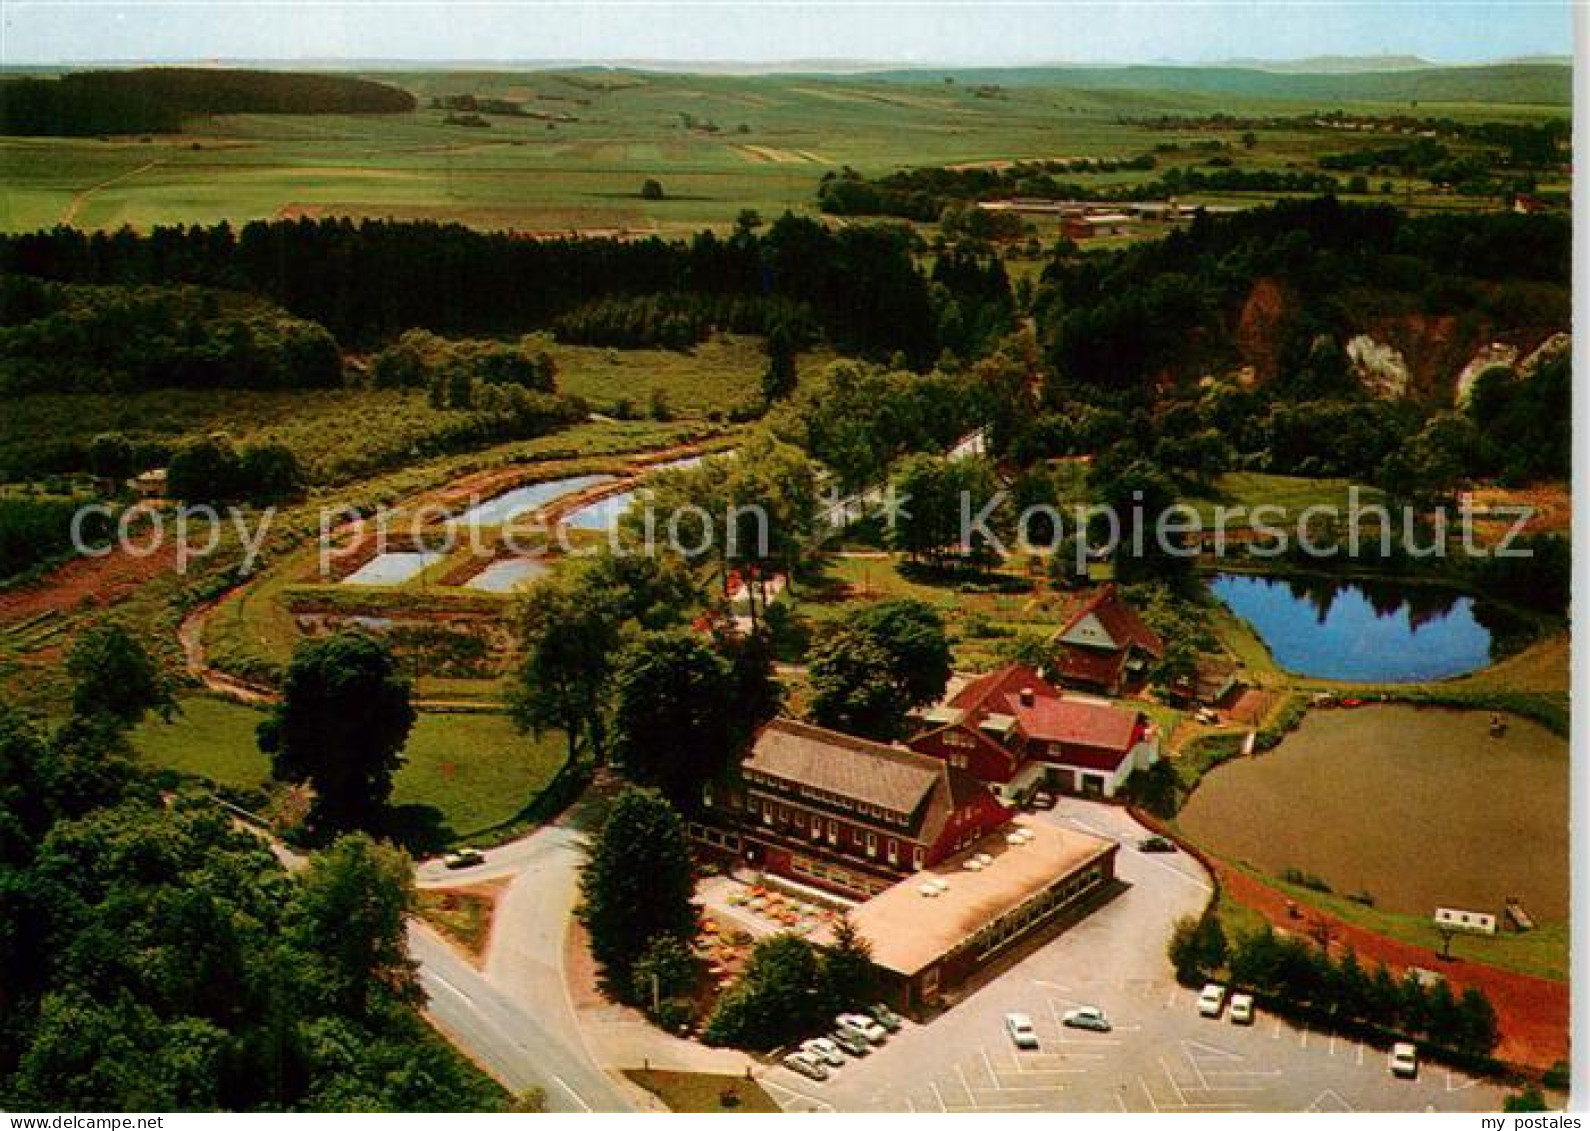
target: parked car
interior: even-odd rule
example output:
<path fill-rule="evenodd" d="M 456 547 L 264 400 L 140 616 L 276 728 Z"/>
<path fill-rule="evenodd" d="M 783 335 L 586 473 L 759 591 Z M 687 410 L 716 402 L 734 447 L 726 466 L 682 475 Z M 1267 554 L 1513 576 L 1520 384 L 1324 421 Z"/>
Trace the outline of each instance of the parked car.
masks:
<path fill-rule="evenodd" d="M 847 1013 L 837 1016 L 835 1023 L 837 1028 L 850 1033 L 874 1045 L 882 1045 L 887 1039 L 887 1031 L 874 1019 L 866 1015 L 854 1013 Z"/>
<path fill-rule="evenodd" d="M 1248 1025 L 1254 1023 L 1254 1003 L 1251 995 L 1244 993 L 1236 993 L 1231 996 L 1229 1016 L 1233 1024 Z"/>
<path fill-rule="evenodd" d="M 845 1055 L 836 1043 L 825 1037 L 816 1037 L 804 1041 L 800 1046 L 800 1051 L 830 1066 L 839 1067 L 845 1063 Z"/>
<path fill-rule="evenodd" d="M 872 1004 L 866 1012 L 888 1031 L 892 1033 L 897 1032 L 903 1027 L 904 1019 L 885 1004 L 880 1002 Z"/>
<path fill-rule="evenodd" d="M 1096 1006 L 1084 1006 L 1066 1012 L 1062 1018 L 1062 1024 L 1068 1027 L 1108 1033 L 1112 1030 L 1112 1025 L 1104 1011 Z"/>
<path fill-rule="evenodd" d="M 826 1067 L 819 1061 L 806 1053 L 797 1052 L 786 1055 L 782 1061 L 784 1067 L 816 1081 L 823 1081 L 828 1079 L 829 1073 Z"/>
<path fill-rule="evenodd" d="M 1201 992 L 1198 1001 L 1198 1011 L 1203 1017 L 1218 1018 L 1224 1008 L 1226 995 L 1226 987 L 1215 983 L 1208 983 Z"/>
<path fill-rule="evenodd" d="M 1389 1058 L 1389 1067 L 1392 1075 L 1402 1078 L 1415 1078 L 1418 1073 L 1418 1059 L 1416 1046 L 1411 1043 L 1399 1042 L 1394 1045 Z"/>
<path fill-rule="evenodd" d="M 481 864 L 485 862 L 484 854 L 475 848 L 469 847 L 461 847 L 447 854 L 443 858 L 444 867 L 451 870 L 461 869 Z"/>
<path fill-rule="evenodd" d="M 1044 791 L 1035 791 L 1029 799 L 1028 806 L 1034 810 L 1052 810 L 1055 806 L 1055 799 L 1053 795 Z"/>
<path fill-rule="evenodd" d="M 864 1039 L 840 1029 L 836 1029 L 829 1035 L 829 1039 L 847 1054 L 853 1057 L 861 1057 L 870 1053 L 871 1047 Z"/>
<path fill-rule="evenodd" d="M 1146 853 L 1173 853 L 1177 851 L 1177 847 L 1175 843 L 1167 838 L 1155 835 L 1145 838 L 1139 842 L 1139 851 Z"/>
<path fill-rule="evenodd" d="M 1039 1040 L 1030 1015 L 1022 1013 L 1010 1013 L 1005 1015 L 1005 1026 L 1012 1041 L 1018 1049 L 1039 1049 Z"/>

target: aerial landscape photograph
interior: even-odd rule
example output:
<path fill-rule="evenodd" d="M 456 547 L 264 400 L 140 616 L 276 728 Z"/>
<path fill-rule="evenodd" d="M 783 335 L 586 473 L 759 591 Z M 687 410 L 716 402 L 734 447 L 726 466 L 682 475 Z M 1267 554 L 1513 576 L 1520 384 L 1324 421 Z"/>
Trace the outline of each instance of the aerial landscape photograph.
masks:
<path fill-rule="evenodd" d="M 1585 12 L 1570 0 L 991 0 L 5 0 L 0 3 L 0 1104 L 8 1128 L 144 1131 L 227 1115 L 724 1113 L 1120 1116 L 1435 1113 L 1480 1131 L 1577 1127 L 1581 833 L 1571 689 L 1575 41 Z"/>

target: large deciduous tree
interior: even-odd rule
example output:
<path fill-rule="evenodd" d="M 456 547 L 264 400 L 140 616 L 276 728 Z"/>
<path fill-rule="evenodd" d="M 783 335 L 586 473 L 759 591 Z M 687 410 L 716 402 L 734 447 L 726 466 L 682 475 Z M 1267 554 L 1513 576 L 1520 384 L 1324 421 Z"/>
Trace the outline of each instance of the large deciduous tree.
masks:
<path fill-rule="evenodd" d="M 338 831 L 373 826 L 382 815 L 415 717 L 410 681 L 400 673 L 389 647 L 366 634 L 349 632 L 302 644 L 288 666 L 282 701 L 258 730 L 259 747 L 271 756 L 273 775 L 280 780 L 311 783 L 316 794 L 311 817 L 322 831 Z"/>
<path fill-rule="evenodd" d="M 589 932 L 592 950 L 611 986 L 629 987 L 634 963 L 660 936 L 693 939 L 697 924 L 697 911 L 692 903 L 693 875 L 683 822 L 669 802 L 653 790 L 631 786 L 618 796 L 582 870 L 580 918 Z"/>
<path fill-rule="evenodd" d="M 151 710 L 167 718 L 176 707 L 169 683 L 157 663 L 137 640 L 118 624 L 103 624 L 90 629 L 77 639 L 67 657 L 67 671 L 74 678 L 73 712 L 80 717 L 102 715 L 123 726 L 135 726 Z"/>

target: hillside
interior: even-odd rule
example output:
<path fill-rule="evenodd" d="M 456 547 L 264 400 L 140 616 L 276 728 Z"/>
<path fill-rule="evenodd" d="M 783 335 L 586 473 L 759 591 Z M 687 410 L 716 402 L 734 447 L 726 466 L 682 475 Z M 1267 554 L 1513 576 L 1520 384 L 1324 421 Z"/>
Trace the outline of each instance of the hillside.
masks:
<path fill-rule="evenodd" d="M 83 136 L 180 131 L 186 118 L 202 115 L 249 113 L 292 114 L 410 112 L 416 104 L 412 95 L 389 85 L 350 76 L 240 70 L 217 70 L 186 68 L 149 68 L 125 71 L 90 71 L 66 74 L 56 79 L 22 78 L 0 82 L 0 133 L 17 136 Z"/>

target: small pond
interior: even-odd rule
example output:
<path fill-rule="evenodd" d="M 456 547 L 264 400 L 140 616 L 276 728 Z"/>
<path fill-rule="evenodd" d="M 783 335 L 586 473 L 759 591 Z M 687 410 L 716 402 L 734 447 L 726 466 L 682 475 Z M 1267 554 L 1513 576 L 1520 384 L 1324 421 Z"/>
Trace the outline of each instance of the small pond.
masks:
<path fill-rule="evenodd" d="M 478 504 L 458 517 L 457 522 L 473 526 L 500 526 L 540 509 L 564 497 L 611 480 L 611 475 L 593 474 L 552 480 L 516 488 Z"/>
<path fill-rule="evenodd" d="M 379 586 L 397 585 L 416 577 L 431 565 L 441 560 L 445 555 L 439 552 L 421 551 L 403 551 L 379 554 L 343 580 L 343 584 Z"/>
<path fill-rule="evenodd" d="M 1473 598 L 1442 587 L 1409 585 L 1384 580 L 1352 581 L 1321 578 L 1275 578 L 1242 574 L 1218 574 L 1209 585 L 1218 600 L 1251 625 L 1281 667 L 1297 674 L 1360 682 L 1409 683 L 1440 679 L 1477 670 L 1491 662 L 1492 626 L 1498 626 L 1496 610 Z"/>
<path fill-rule="evenodd" d="M 567 515 L 565 521 L 569 527 L 581 530 L 608 531 L 616 528 L 620 518 L 635 499 L 636 491 L 626 489 L 581 507 Z"/>
<path fill-rule="evenodd" d="M 550 568 L 543 558 L 522 557 L 505 559 L 493 562 L 469 579 L 465 584 L 466 588 L 482 591 L 502 593 L 512 591 L 545 575 Z"/>

